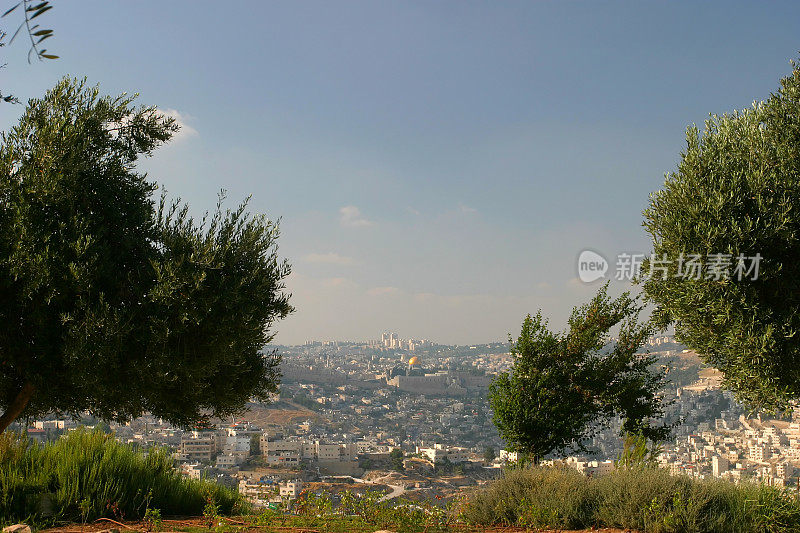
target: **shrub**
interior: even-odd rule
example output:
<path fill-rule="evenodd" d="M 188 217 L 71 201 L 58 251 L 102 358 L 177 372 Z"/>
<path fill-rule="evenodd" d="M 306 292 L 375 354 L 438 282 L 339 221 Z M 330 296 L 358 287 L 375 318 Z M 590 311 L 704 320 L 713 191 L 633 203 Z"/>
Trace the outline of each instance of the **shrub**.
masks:
<path fill-rule="evenodd" d="M 735 484 L 721 480 L 698 480 L 683 476 L 673 476 L 663 469 L 649 467 L 623 468 L 598 478 L 587 478 L 575 471 L 564 467 L 530 467 L 506 472 L 502 478 L 469 496 L 461 511 L 462 518 L 470 524 L 558 528 L 617 527 L 655 533 L 722 533 L 762 531 L 776 533 L 800 530 L 800 499 L 787 491 L 751 483 Z"/>
<path fill-rule="evenodd" d="M 462 509 L 462 518 L 470 524 L 489 524 L 518 525 L 527 527 L 581 528 L 592 524 L 596 499 L 591 486 L 583 476 L 575 470 L 564 467 L 530 467 L 532 468 L 507 470 L 502 478 L 493 483 L 487 488 L 473 493 Z"/>
<path fill-rule="evenodd" d="M 230 513 L 240 500 L 237 493 L 209 481 L 186 479 L 174 466 L 174 462 L 165 450 L 155 449 L 145 455 L 98 432 L 78 430 L 52 444 L 35 445 L 25 439 L 7 435 L 0 435 L 0 520 L 4 523 L 29 519 L 40 522 L 52 514 L 51 520 L 93 520 L 99 517 L 126 518 L 142 518 L 148 508 L 157 508 L 165 515 L 200 515 L 210 498 L 223 513 Z"/>

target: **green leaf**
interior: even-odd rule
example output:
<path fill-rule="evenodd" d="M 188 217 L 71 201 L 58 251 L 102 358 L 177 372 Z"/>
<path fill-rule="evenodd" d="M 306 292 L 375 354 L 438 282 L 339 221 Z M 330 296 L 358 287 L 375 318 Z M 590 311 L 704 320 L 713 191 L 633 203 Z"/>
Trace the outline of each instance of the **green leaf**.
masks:
<path fill-rule="evenodd" d="M 4 17 L 13 12 L 16 8 L 20 6 L 22 2 L 19 2 L 13 6 L 5 12 L 3 14 L 0 18 Z"/>
<path fill-rule="evenodd" d="M 53 6 L 47 6 L 42 8 L 37 11 L 31 16 L 29 20 L 33 20 L 35 18 L 51 9 L 52 9 Z"/>

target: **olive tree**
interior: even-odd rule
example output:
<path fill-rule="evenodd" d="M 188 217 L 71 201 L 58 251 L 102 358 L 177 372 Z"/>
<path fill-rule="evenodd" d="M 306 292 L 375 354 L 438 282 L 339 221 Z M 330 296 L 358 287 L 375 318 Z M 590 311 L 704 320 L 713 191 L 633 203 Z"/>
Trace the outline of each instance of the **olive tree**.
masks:
<path fill-rule="evenodd" d="M 491 384 L 489 397 L 495 424 L 510 450 L 521 452 L 536 464 L 548 454 L 584 448 L 584 442 L 617 415 L 623 419 L 623 432 L 643 435 L 652 440 L 661 440 L 667 436 L 670 428 L 664 425 L 653 425 L 662 414 L 663 405 L 659 395 L 664 383 L 664 374 L 653 369 L 655 358 L 639 349 L 651 333 L 649 324 L 639 324 L 640 304 L 627 293 L 615 299 L 608 297 L 606 284 L 589 303 L 574 309 L 565 332 L 552 332 L 540 314 L 525 317 L 520 335 L 512 344 L 513 368 L 501 374 Z M 613 343 L 610 334 L 616 327 L 620 329 Z"/>
<path fill-rule="evenodd" d="M 64 79 L 41 99 L 32 99 L 17 125 L 0 137 L 0 405 L 6 411 L 0 418 L 0 432 L 19 416 L 87 411 L 100 419 L 123 421 L 147 412 L 182 426 L 239 411 L 251 397 L 265 399 L 277 389 L 279 355 L 264 352 L 274 321 L 292 312 L 283 283 L 291 268 L 277 257 L 278 225 L 260 215 L 248 215 L 244 204 L 232 211 L 220 208 L 200 222 L 193 220 L 186 205 L 155 198 L 156 185 L 135 169 L 136 161 L 170 139 L 179 126 L 152 107 L 133 107 L 133 96 L 108 97 L 81 81 Z"/>
<path fill-rule="evenodd" d="M 649 206 L 644 213 L 644 226 L 652 238 L 653 256 L 643 265 L 644 290 L 656 307 L 655 320 L 658 327 L 674 326 L 677 339 L 698 352 L 706 362 L 723 372 L 723 385 L 735 392 L 737 397 L 754 409 L 781 410 L 800 397 L 800 68 L 794 63 L 792 73 L 781 81 L 779 90 L 746 110 L 710 117 L 702 133 L 694 126 L 687 130 L 687 144 L 676 170 L 666 176 L 663 189 L 651 195 Z"/>

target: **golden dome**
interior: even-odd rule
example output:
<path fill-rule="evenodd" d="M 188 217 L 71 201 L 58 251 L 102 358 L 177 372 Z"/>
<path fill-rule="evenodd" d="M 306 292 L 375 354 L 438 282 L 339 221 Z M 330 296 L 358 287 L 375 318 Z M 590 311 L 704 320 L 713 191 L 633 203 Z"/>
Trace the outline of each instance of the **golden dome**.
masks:
<path fill-rule="evenodd" d="M 409 365 L 419 365 L 420 363 L 419 359 L 417 356 L 413 356 L 408 362 Z"/>

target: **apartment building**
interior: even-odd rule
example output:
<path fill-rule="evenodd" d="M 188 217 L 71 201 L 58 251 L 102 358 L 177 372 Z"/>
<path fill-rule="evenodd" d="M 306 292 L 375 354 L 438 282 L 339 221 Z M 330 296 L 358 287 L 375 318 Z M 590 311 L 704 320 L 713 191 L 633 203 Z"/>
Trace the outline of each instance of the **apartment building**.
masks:
<path fill-rule="evenodd" d="M 456 447 L 450 447 L 436 442 L 432 448 L 423 448 L 417 447 L 416 451 L 429 459 L 433 463 L 448 461 L 451 463 L 461 463 L 469 461 L 470 452 L 466 448 Z"/>
<path fill-rule="evenodd" d="M 303 489 L 303 482 L 297 479 L 279 483 L 279 493 L 281 498 L 295 499 L 299 496 Z"/>
<path fill-rule="evenodd" d="M 181 459 L 185 461 L 194 462 L 211 462 L 219 452 L 218 441 L 216 434 L 212 432 L 194 432 L 189 435 L 185 435 L 181 438 L 180 451 Z"/>

